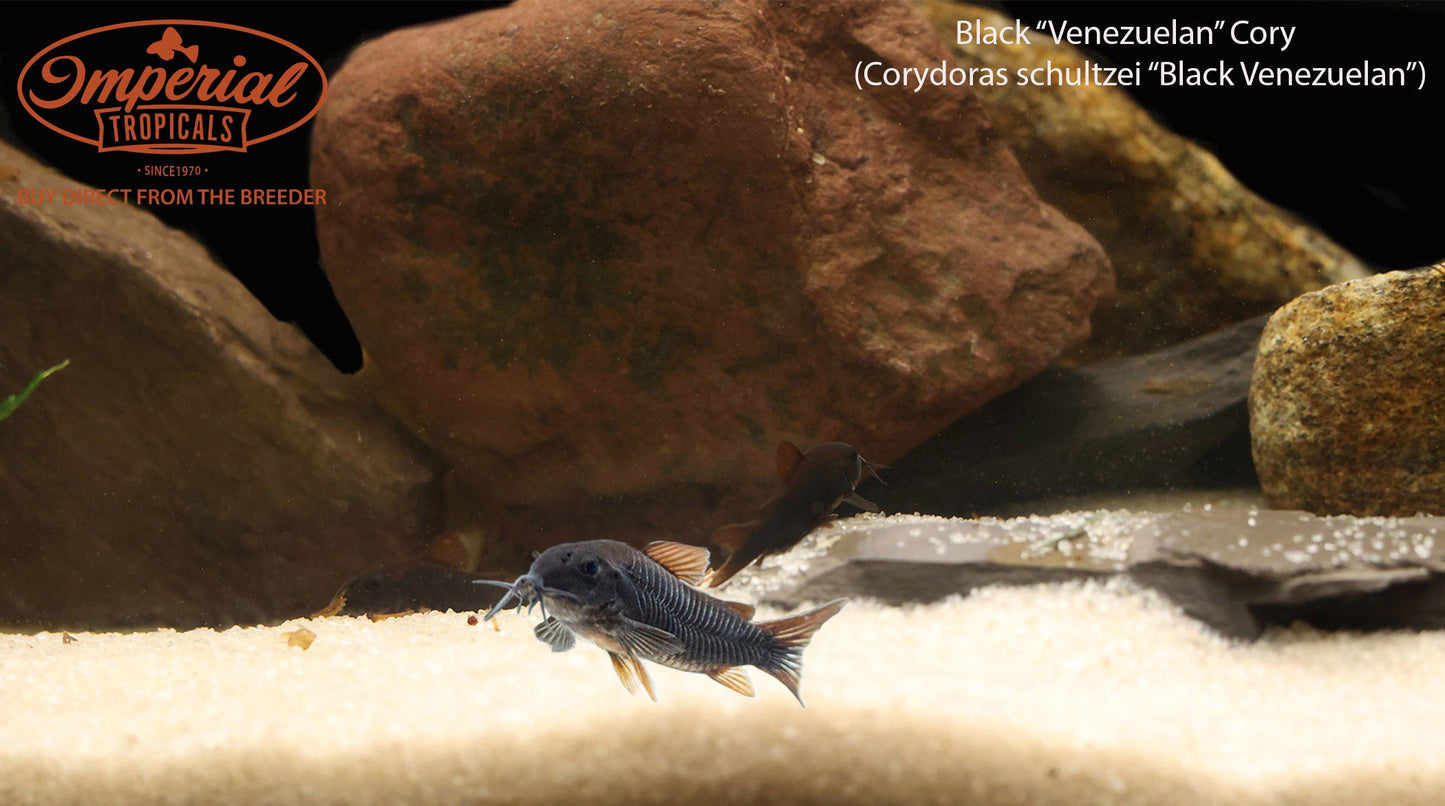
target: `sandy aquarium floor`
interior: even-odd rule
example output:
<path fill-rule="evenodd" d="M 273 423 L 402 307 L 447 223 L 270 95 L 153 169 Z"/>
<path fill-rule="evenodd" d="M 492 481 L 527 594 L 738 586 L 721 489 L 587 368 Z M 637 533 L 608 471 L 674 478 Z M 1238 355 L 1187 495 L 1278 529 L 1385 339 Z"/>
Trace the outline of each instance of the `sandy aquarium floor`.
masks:
<path fill-rule="evenodd" d="M 753 670 L 758 697 L 744 698 L 701 676 L 651 667 L 660 702 L 625 693 L 603 652 L 588 645 L 557 655 L 532 636 L 533 617 L 508 612 L 490 623 L 468 624 L 468 614 L 434 612 L 387 620 L 331 618 L 221 631 L 0 635 L 0 804 L 185 803 L 287 804 L 660 803 L 1301 804 L 1439 803 L 1445 795 L 1445 633 L 1328 634 L 1301 627 L 1271 632 L 1254 644 L 1221 639 L 1154 594 L 1117 581 L 985 590 L 926 606 L 894 607 L 856 600 L 825 626 L 805 654 L 804 709 L 775 681 Z M 316 636 L 306 649 L 293 639 L 302 628 Z"/>

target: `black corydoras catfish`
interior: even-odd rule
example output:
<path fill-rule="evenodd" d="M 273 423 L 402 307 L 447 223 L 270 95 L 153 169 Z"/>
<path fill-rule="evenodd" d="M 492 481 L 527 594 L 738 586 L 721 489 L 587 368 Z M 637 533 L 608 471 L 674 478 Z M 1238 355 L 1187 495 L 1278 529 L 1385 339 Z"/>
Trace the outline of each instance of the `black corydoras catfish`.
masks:
<path fill-rule="evenodd" d="M 802 452 L 791 441 L 778 444 L 776 453 L 777 471 L 784 484 L 784 489 L 764 506 L 759 520 L 719 527 L 708 540 L 725 559 L 710 572 L 704 583 L 708 587 L 717 587 L 747 566 L 763 557 L 790 548 L 827 519 L 839 505 L 845 501 L 865 511 L 878 512 L 879 507 L 854 492 L 865 469 L 877 476 L 879 466 L 864 460 L 850 444 L 840 442 L 822 443 Z"/>
<path fill-rule="evenodd" d="M 641 551 L 618 541 L 598 540 L 557 545 L 540 554 L 527 573 L 511 584 L 509 593 L 485 616 L 489 620 L 515 597 L 520 605 L 541 604 L 545 618 L 533 631 L 556 651 L 570 651 L 578 634 L 607 651 L 623 685 L 634 694 L 639 684 L 656 700 L 650 677 L 641 661 L 648 660 L 680 670 L 702 673 L 745 696 L 754 696 L 753 686 L 742 666 L 753 665 L 778 679 L 803 703 L 799 690 L 803 651 L 818 628 L 847 603 L 840 599 L 808 612 L 768 622 L 752 623 L 752 606 L 719 600 L 694 588 L 707 566 L 707 549 L 658 540 Z"/>

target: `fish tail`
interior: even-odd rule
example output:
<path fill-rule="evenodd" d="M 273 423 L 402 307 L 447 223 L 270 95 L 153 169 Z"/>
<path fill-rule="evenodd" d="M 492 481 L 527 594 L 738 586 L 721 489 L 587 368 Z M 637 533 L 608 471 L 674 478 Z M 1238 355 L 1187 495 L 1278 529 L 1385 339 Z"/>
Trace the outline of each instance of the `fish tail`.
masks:
<path fill-rule="evenodd" d="M 802 705 L 806 705 L 799 691 L 802 669 L 802 653 L 820 627 L 843 608 L 848 599 L 838 599 L 817 608 L 800 614 L 771 621 L 758 623 L 758 627 L 775 639 L 778 651 L 777 657 L 762 669 L 783 683 Z"/>
<path fill-rule="evenodd" d="M 720 550 L 719 554 L 726 559 L 708 573 L 701 583 L 703 587 L 718 587 L 759 557 L 761 555 L 747 549 L 752 542 L 752 534 L 755 524 L 749 523 L 722 525 L 709 536 L 709 544 Z"/>
<path fill-rule="evenodd" d="M 750 542 L 752 530 L 755 524 L 751 523 L 736 523 L 719 527 L 713 531 L 708 540 L 709 545 L 718 549 L 727 556 L 735 554 Z"/>

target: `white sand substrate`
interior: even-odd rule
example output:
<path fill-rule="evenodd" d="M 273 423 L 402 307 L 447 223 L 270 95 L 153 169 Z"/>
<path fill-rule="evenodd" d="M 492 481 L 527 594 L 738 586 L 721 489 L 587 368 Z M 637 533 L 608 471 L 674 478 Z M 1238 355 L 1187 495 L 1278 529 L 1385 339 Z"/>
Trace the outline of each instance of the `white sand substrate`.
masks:
<path fill-rule="evenodd" d="M 387 620 L 331 618 L 221 631 L 0 635 L 0 804 L 577 804 L 581 803 L 1412 804 L 1445 803 L 1445 633 L 1327 634 L 1298 626 L 1247 644 L 1221 639 L 1157 596 L 1119 581 L 986 590 L 926 606 L 894 607 L 856 600 L 824 627 L 805 654 L 804 709 L 774 680 L 752 669 L 758 696 L 749 700 L 699 675 L 651 666 L 660 702 L 625 693 L 603 652 L 587 644 L 558 655 L 531 635 L 537 615 L 505 614 L 492 624 L 468 625 L 467 614 L 435 612 Z M 304 627 L 317 636 L 307 650 L 288 644 L 288 635 Z"/>

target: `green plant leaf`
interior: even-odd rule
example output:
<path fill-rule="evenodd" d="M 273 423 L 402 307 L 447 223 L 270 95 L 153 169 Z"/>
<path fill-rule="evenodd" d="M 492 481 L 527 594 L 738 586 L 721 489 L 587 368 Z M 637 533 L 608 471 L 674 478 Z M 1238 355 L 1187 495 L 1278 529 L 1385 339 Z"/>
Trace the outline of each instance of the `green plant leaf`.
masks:
<path fill-rule="evenodd" d="M 58 364 L 37 374 L 21 392 L 7 397 L 0 403 L 0 420 L 3 420 L 15 411 L 35 390 L 44 379 L 69 365 L 69 358 Z"/>

